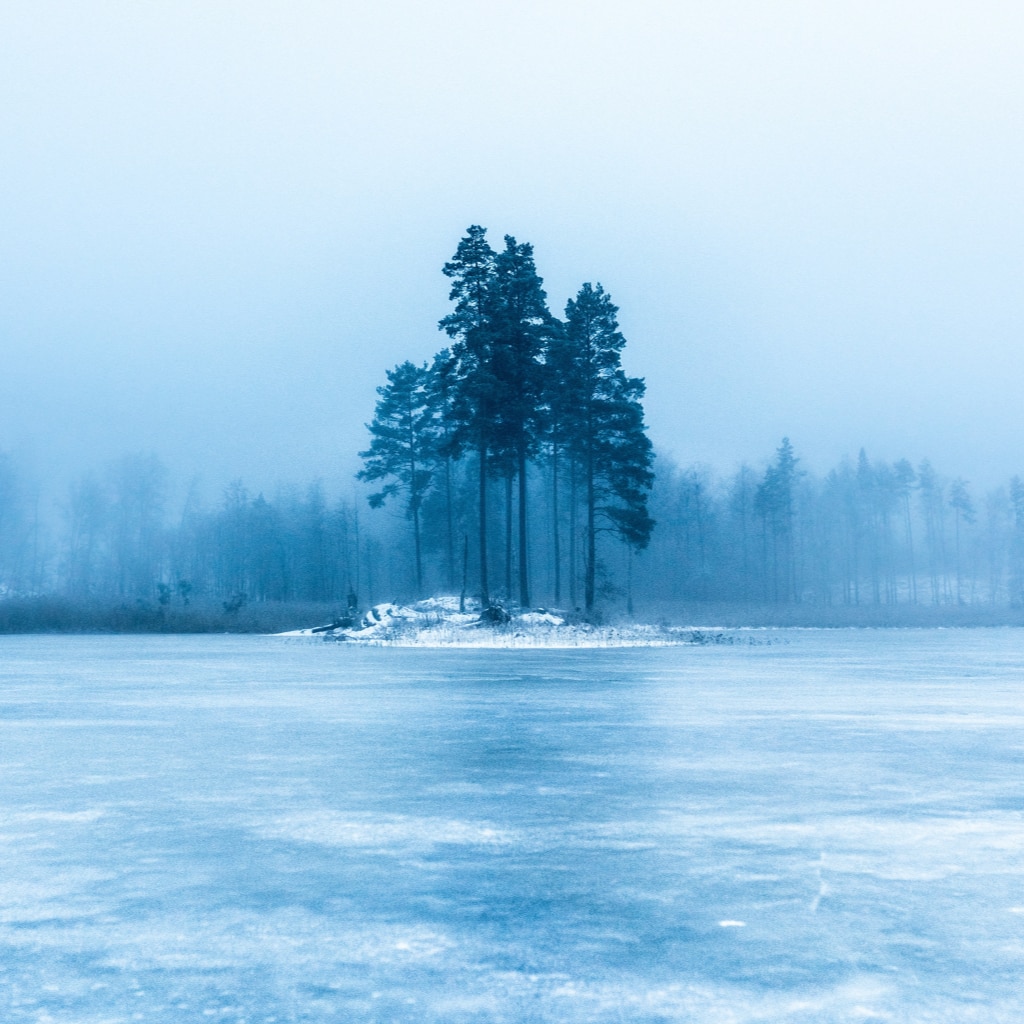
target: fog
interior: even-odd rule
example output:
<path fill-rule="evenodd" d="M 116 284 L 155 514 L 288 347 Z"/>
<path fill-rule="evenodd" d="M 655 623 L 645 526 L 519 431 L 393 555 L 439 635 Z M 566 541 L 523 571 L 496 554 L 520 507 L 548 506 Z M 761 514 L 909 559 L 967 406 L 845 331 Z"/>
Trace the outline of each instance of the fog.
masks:
<path fill-rule="evenodd" d="M 807 466 L 824 468 L 865 446 L 873 458 L 928 458 L 981 486 L 1024 470 L 1019 444 L 1024 213 L 1021 198 L 1024 37 L 1017 5 L 994 3 L 516 3 L 256 3 L 18 4 L 7 10 L 0 46 L 0 263 L 0 443 L 49 487 L 129 451 L 157 451 L 179 482 L 199 476 L 214 493 L 235 476 L 258 488 L 320 476 L 337 488 L 348 488 L 383 371 L 403 359 L 427 360 L 444 342 L 435 325 L 449 310 L 442 266 L 471 222 L 533 243 L 554 313 L 584 280 L 600 280 L 620 305 L 628 372 L 647 378 L 647 417 L 654 445 L 683 464 L 764 463 L 787 434 Z"/>

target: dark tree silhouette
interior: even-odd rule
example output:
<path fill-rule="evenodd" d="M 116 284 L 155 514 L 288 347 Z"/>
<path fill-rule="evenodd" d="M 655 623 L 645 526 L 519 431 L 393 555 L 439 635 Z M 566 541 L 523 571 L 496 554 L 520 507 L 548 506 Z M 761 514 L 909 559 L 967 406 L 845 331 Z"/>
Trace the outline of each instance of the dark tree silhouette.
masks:
<path fill-rule="evenodd" d="M 488 305 L 488 325 L 492 340 L 492 362 L 494 381 L 499 397 L 493 434 L 495 450 L 510 482 L 513 474 L 518 482 L 518 570 L 519 602 L 524 608 L 530 605 L 529 575 L 527 463 L 538 452 L 542 436 L 543 359 L 549 340 L 555 330 L 540 277 L 537 273 L 531 244 L 516 242 L 514 237 L 505 235 L 505 248 L 494 260 L 495 273 Z"/>
<path fill-rule="evenodd" d="M 774 600 L 786 602 L 794 600 L 797 595 L 795 572 L 794 524 L 795 518 L 794 499 L 798 460 L 788 437 L 784 437 L 776 453 L 776 460 L 768 469 L 755 497 L 755 506 L 763 521 L 766 540 L 770 545 L 771 563 L 772 596 Z"/>
<path fill-rule="evenodd" d="M 388 384 L 377 389 L 379 397 L 372 423 L 367 425 L 372 437 L 369 449 L 359 453 L 366 464 L 357 477 L 368 482 L 388 480 L 382 490 L 369 496 L 371 507 L 378 507 L 403 490 L 406 497 L 406 512 L 413 524 L 416 582 L 419 592 L 423 587 L 423 576 L 420 511 L 424 497 L 431 483 L 434 462 L 437 455 L 437 439 L 429 384 L 430 372 L 425 364 L 419 367 L 408 361 L 387 372 Z"/>
<path fill-rule="evenodd" d="M 641 402 L 645 389 L 643 379 L 626 377 L 620 359 L 625 340 L 618 329 L 617 308 L 602 287 L 586 283 L 566 307 L 566 341 L 570 350 L 567 363 L 570 377 L 554 385 L 563 388 L 568 398 L 564 429 L 566 441 L 582 476 L 585 528 L 584 597 L 587 611 L 593 610 L 596 594 L 597 532 L 611 531 L 636 551 L 647 545 L 654 525 L 646 501 L 653 481 L 651 444 L 646 435 Z"/>
<path fill-rule="evenodd" d="M 453 341 L 451 352 L 451 428 L 445 453 L 457 458 L 467 449 L 475 450 L 478 459 L 479 551 L 480 597 L 485 607 L 490 603 L 487 540 L 487 485 L 489 473 L 488 459 L 494 440 L 494 430 L 501 399 L 494 371 L 493 358 L 494 342 L 489 313 L 495 274 L 495 253 L 486 240 L 486 229 L 473 224 L 459 244 L 453 259 L 444 266 L 443 273 L 453 281 L 449 297 L 456 304 L 453 312 L 440 321 L 439 326 Z"/>

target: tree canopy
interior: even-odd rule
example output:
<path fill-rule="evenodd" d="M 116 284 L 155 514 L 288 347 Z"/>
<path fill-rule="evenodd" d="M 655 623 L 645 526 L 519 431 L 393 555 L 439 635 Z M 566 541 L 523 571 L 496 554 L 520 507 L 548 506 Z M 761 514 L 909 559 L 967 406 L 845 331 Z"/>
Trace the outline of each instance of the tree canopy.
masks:
<path fill-rule="evenodd" d="M 569 580 L 583 577 L 585 608 L 592 611 L 596 599 L 599 535 L 605 534 L 637 550 L 647 545 L 653 525 L 646 503 L 652 483 L 652 451 L 643 420 L 644 381 L 626 376 L 620 364 L 625 341 L 618 328 L 617 309 L 601 285 L 585 284 L 567 306 L 564 322 L 551 315 L 531 245 L 506 234 L 501 251 L 491 248 L 484 228 L 473 224 L 442 271 L 451 281 L 449 297 L 455 308 L 438 323 L 452 343 L 420 368 L 408 362 L 390 372 L 378 404 L 361 480 L 388 479 L 383 490 L 369 496 L 375 506 L 402 490 L 413 525 L 418 578 L 421 588 L 419 513 L 428 494 L 443 479 L 449 579 L 454 578 L 452 465 L 472 455 L 476 498 L 477 570 L 482 603 L 491 601 L 489 564 L 494 560 L 493 526 L 500 517 L 490 483 L 504 480 L 505 576 L 510 582 L 515 559 L 518 604 L 531 603 L 531 536 L 543 506 L 551 506 L 553 576 L 561 590 L 563 534 L 569 535 Z M 582 536 L 582 561 L 577 558 L 576 536 Z"/>

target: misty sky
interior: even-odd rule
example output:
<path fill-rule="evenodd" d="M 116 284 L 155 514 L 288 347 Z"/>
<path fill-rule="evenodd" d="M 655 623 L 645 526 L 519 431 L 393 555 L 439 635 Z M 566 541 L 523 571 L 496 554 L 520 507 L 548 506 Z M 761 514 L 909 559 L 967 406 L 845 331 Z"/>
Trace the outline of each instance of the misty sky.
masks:
<path fill-rule="evenodd" d="M 648 379 L 647 415 L 654 443 L 684 463 L 762 464 L 785 433 L 811 468 L 825 469 L 863 445 L 877 458 L 930 457 L 945 472 L 986 484 L 1024 469 L 1021 427 L 1024 402 L 1024 17 L 1015 3 L 869 2 L 412 2 L 13 2 L 5 5 L 0 42 L 0 346 L 0 448 L 21 454 L 41 476 L 68 476 L 129 451 L 156 450 L 179 478 L 198 473 L 217 486 L 238 475 L 258 487 L 321 476 L 339 486 L 352 471 L 385 369 L 404 359 L 427 360 L 445 342 L 435 324 L 449 309 L 442 266 L 471 222 L 533 243 L 554 313 L 584 280 L 601 281 L 621 308 L 628 371 Z"/>

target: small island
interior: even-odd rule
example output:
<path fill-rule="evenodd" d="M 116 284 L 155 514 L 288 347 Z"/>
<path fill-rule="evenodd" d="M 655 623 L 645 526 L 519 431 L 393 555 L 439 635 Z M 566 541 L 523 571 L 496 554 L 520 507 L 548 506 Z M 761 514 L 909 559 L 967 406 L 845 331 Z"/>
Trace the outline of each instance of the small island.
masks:
<path fill-rule="evenodd" d="M 598 623 L 576 614 L 542 608 L 519 610 L 492 603 L 488 607 L 453 596 L 439 596 L 408 604 L 380 603 L 360 616 L 345 616 L 329 624 L 278 633 L 283 637 L 299 637 L 368 646 L 500 648 L 584 648 L 733 644 L 739 642 L 737 631 L 623 621 Z M 748 637 L 745 642 L 756 642 Z"/>

